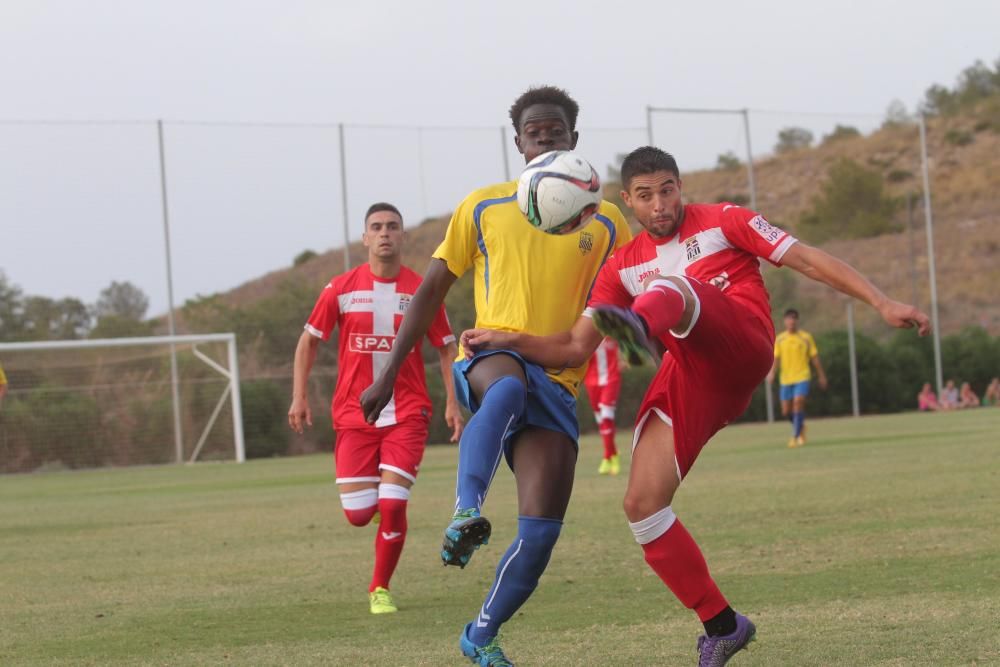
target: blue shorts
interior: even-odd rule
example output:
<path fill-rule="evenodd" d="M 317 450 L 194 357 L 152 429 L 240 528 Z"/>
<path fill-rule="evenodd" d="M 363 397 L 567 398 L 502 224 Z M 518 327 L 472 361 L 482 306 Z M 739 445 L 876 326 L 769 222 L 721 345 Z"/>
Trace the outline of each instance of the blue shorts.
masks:
<path fill-rule="evenodd" d="M 788 401 L 800 396 L 803 397 L 808 396 L 810 387 L 810 380 L 806 380 L 801 382 L 790 384 L 784 384 L 780 385 L 779 394 L 781 401 Z"/>
<path fill-rule="evenodd" d="M 570 438 L 576 449 L 579 432 L 576 410 L 576 398 L 566 389 L 548 377 L 542 367 L 528 362 L 517 353 L 507 350 L 491 350 L 476 354 L 472 359 L 464 359 L 453 364 L 456 393 L 459 402 L 473 413 L 477 412 L 479 404 L 473 400 L 471 389 L 466 375 L 472 366 L 480 360 L 494 354 L 506 354 L 517 360 L 524 369 L 528 387 L 526 410 L 524 416 L 508 432 L 503 444 L 504 452 L 508 465 L 513 469 L 511 445 L 515 435 L 528 426 L 534 426 L 565 434 Z"/>

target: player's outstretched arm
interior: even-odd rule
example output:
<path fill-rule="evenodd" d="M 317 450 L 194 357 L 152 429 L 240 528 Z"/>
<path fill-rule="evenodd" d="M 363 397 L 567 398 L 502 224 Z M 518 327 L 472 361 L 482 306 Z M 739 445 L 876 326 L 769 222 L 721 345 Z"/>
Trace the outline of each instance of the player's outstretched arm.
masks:
<path fill-rule="evenodd" d="M 294 356 L 293 371 L 293 392 L 292 401 L 288 414 L 288 422 L 293 431 L 302 435 L 304 425 L 312 426 L 311 410 L 308 399 L 308 379 L 315 360 L 320 339 L 307 331 L 303 331 L 298 342 Z"/>
<path fill-rule="evenodd" d="M 450 442 L 458 442 L 464 429 L 464 420 L 459 403 L 456 396 L 452 366 L 457 354 L 457 345 L 452 342 L 438 348 L 441 374 L 446 395 L 445 420 L 452 432 Z"/>
<path fill-rule="evenodd" d="M 916 327 L 921 336 L 929 334 L 931 327 L 928 316 L 914 306 L 890 299 L 854 268 L 845 262 L 819 249 L 797 242 L 789 248 L 782 258 L 781 263 L 814 280 L 822 282 L 839 291 L 869 304 L 876 309 L 887 323 L 898 328 L 909 328 Z"/>
<path fill-rule="evenodd" d="M 361 404 L 366 420 L 370 424 L 374 424 L 381 412 L 390 400 L 397 375 L 406 357 L 414 347 L 427 333 L 449 289 L 456 279 L 443 260 L 432 258 L 429 267 L 404 316 L 397 334 L 385 368 L 374 380 L 372 385 L 362 393 Z"/>
<path fill-rule="evenodd" d="M 460 338 L 467 357 L 484 350 L 506 349 L 516 352 L 529 362 L 548 368 L 562 368 L 583 366 L 594 352 L 602 339 L 591 318 L 582 315 L 570 330 L 546 336 L 539 336 L 523 333 L 506 332 L 488 329 L 473 329 L 465 331 Z"/>

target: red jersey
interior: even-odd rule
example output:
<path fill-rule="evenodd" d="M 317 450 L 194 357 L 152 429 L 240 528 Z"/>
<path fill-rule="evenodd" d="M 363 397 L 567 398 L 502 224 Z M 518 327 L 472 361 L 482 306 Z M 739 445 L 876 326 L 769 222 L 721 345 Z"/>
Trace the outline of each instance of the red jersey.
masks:
<path fill-rule="evenodd" d="M 600 343 L 590 360 L 584 380 L 584 385 L 604 387 L 611 384 L 620 382 L 620 375 L 618 349 L 617 343 L 613 339 L 606 337 Z"/>
<path fill-rule="evenodd" d="M 404 265 L 395 279 L 383 279 L 375 276 L 367 263 L 332 279 L 319 297 L 305 327 L 309 333 L 326 341 L 339 324 L 338 376 L 332 404 L 334 429 L 367 427 L 360 405 L 360 395 L 372 383 L 376 374 L 385 368 L 398 328 L 422 277 Z M 431 404 L 427 390 L 423 363 L 418 344 L 407 356 L 399 372 L 392 397 L 376 422 L 375 427 L 390 426 L 417 415 L 430 416 Z M 442 347 L 454 340 L 443 304 L 426 335 L 433 346 Z"/>
<path fill-rule="evenodd" d="M 732 204 L 691 204 L 684 206 L 684 214 L 678 231 L 670 238 L 656 239 L 645 231 L 610 257 L 601 270 L 591 295 L 590 304 L 606 304 L 629 307 L 635 297 L 643 292 L 643 279 L 653 274 L 686 276 L 719 288 L 725 296 L 740 301 L 765 324 L 773 340 L 774 332 L 768 295 L 760 271 L 759 256 L 779 266 L 783 256 L 797 240 L 781 229 L 773 226 L 757 213 Z"/>

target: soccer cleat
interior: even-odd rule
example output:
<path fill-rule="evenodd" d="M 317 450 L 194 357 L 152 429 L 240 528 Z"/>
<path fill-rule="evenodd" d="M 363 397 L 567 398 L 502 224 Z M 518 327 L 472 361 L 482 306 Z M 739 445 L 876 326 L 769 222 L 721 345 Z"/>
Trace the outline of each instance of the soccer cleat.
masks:
<path fill-rule="evenodd" d="M 649 339 L 645 324 L 639 316 L 629 309 L 607 305 L 595 306 L 592 319 L 595 325 L 600 333 L 615 340 L 625 355 L 629 365 L 636 366 L 644 364 L 644 353 L 649 355 L 654 361 L 658 362 L 658 351 Z"/>
<path fill-rule="evenodd" d="M 607 475 L 611 474 L 611 460 L 605 458 L 600 462 L 598 470 L 598 474 L 603 475 Z"/>
<path fill-rule="evenodd" d="M 498 642 L 499 637 L 495 637 L 484 646 L 477 646 L 468 638 L 468 632 L 472 624 L 468 623 L 462 633 L 459 646 L 462 654 L 481 667 L 515 667 L 513 663 L 505 656 Z"/>
<path fill-rule="evenodd" d="M 797 447 L 801 447 L 805 445 L 806 441 L 803 435 L 801 435 L 796 438 L 796 445 Z"/>
<path fill-rule="evenodd" d="M 457 565 L 463 569 L 468 563 L 474 551 L 488 543 L 491 532 L 491 524 L 486 518 L 481 516 L 475 507 L 455 512 L 452 522 L 445 531 L 441 554 L 444 565 Z"/>
<path fill-rule="evenodd" d="M 699 667 L 722 667 L 739 651 L 747 647 L 749 643 L 755 639 L 756 627 L 747 617 L 737 613 L 736 618 L 737 626 L 735 631 L 728 635 L 712 637 L 705 635 L 698 637 Z"/>
<path fill-rule="evenodd" d="M 610 469 L 609 471 L 610 475 L 615 476 L 620 473 L 620 459 L 618 454 L 614 454 L 609 460 L 610 464 Z"/>
<path fill-rule="evenodd" d="M 399 611 L 394 603 L 388 589 L 381 587 L 377 587 L 369 593 L 370 611 L 373 614 L 380 614 L 393 613 Z"/>
<path fill-rule="evenodd" d="M 789 439 L 788 444 L 788 448 L 795 448 L 799 446 L 796 438 L 794 436 Z"/>

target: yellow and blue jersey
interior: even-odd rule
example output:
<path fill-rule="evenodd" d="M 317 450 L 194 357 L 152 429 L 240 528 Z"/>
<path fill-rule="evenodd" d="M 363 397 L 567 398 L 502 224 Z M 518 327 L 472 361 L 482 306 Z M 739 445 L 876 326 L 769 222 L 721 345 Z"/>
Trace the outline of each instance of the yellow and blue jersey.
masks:
<path fill-rule="evenodd" d="M 780 362 L 780 371 L 779 384 L 784 385 L 790 385 L 811 380 L 810 361 L 818 355 L 818 350 L 812 335 L 800 329 L 795 332 L 782 332 L 776 337 L 774 350 L 775 358 Z"/>
<path fill-rule="evenodd" d="M 446 262 L 449 270 L 458 277 L 474 267 L 475 287 L 476 327 L 544 336 L 569 330 L 581 315 L 600 267 L 611 253 L 631 240 L 631 231 L 618 208 L 604 200 L 590 223 L 578 231 L 564 235 L 551 235 L 535 229 L 526 221 L 516 202 L 516 181 L 481 188 L 466 197 L 453 214 L 444 239 L 432 256 Z M 585 364 L 575 368 L 545 370 L 549 378 L 575 394 L 586 368 Z"/>
<path fill-rule="evenodd" d="M 2 366 L 0 366 L 0 385 L 6 385 L 8 382 L 7 378 L 3 370 Z"/>

